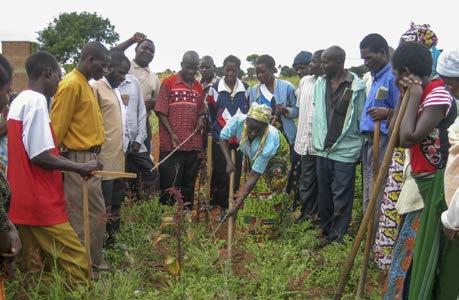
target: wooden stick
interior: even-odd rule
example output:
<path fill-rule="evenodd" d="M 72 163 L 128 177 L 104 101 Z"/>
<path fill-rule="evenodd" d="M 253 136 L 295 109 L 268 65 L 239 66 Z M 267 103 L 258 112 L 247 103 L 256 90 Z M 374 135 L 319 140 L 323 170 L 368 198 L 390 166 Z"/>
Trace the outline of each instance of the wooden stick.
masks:
<path fill-rule="evenodd" d="M 0 277 L 0 300 L 7 300 L 6 295 L 6 290 L 4 284 L 4 278 L 2 277 Z"/>
<path fill-rule="evenodd" d="M 197 196 L 196 196 L 194 201 L 196 209 L 196 221 L 199 222 L 200 220 L 200 193 L 202 176 L 201 173 L 201 168 L 200 166 L 197 177 L 198 182 L 197 193 L 196 191 Z"/>
<path fill-rule="evenodd" d="M 91 251 L 91 246 L 90 248 L 91 241 L 90 230 L 89 207 L 89 199 L 88 184 L 88 180 L 87 178 L 83 178 L 83 213 L 84 235 L 84 242 L 87 255 L 88 265 L 88 276 L 90 281 L 93 277 L 92 270 Z"/>
<path fill-rule="evenodd" d="M 150 170 L 152 172 L 156 170 L 161 164 L 169 158 L 177 151 L 187 142 L 197 133 L 198 129 L 196 128 L 193 133 L 189 136 L 181 143 L 171 152 L 163 159 Z"/>
<path fill-rule="evenodd" d="M 105 171 L 100 170 L 96 171 L 93 171 L 92 174 L 94 176 L 98 176 L 106 178 L 137 178 L 137 174 L 135 173 L 131 173 L 119 172 Z"/>
<path fill-rule="evenodd" d="M 212 152 L 213 142 L 213 138 L 211 134 L 208 134 L 207 144 L 206 155 L 207 159 L 206 166 L 206 195 L 205 204 L 207 211 L 210 204 L 211 192 L 211 182 L 213 166 Z M 209 211 L 206 215 L 205 213 L 205 218 L 206 222 L 209 222 L 210 217 L 209 216 Z"/>
<path fill-rule="evenodd" d="M 232 243 L 234 228 L 234 215 L 233 215 L 229 217 L 228 226 L 228 245 L 227 250 L 228 254 L 228 258 L 231 263 L 232 257 Z M 230 174 L 229 191 L 228 200 L 229 208 L 230 210 L 233 206 L 234 187 L 235 183 L 235 173 L 234 171 Z M 234 164 L 236 160 L 236 150 L 232 149 L 234 150 L 231 150 L 231 159 L 233 163 Z"/>
<path fill-rule="evenodd" d="M 406 110 L 409 97 L 409 90 L 406 91 L 404 96 L 392 130 L 388 144 L 380 170 L 376 179 L 374 182 L 372 191 L 368 206 L 363 218 L 349 254 L 345 262 L 341 276 L 334 299 L 341 299 L 343 293 L 348 280 L 349 274 L 352 268 L 362 240 L 371 217 L 371 212 L 374 211 L 376 205 L 376 201 L 382 184 L 386 177 L 392 158 L 394 148 L 398 141 L 399 135 L 400 125 Z"/>
<path fill-rule="evenodd" d="M 367 276 L 370 257 L 371 247 L 373 243 L 374 227 L 374 220 L 375 212 L 373 209 L 367 228 L 367 235 L 366 239 L 364 256 L 359 283 L 356 296 L 357 299 L 362 299 L 365 294 L 366 278 Z M 373 147 L 373 178 L 377 177 L 379 166 L 379 159 L 380 125 L 380 121 L 375 121 L 374 124 Z"/>

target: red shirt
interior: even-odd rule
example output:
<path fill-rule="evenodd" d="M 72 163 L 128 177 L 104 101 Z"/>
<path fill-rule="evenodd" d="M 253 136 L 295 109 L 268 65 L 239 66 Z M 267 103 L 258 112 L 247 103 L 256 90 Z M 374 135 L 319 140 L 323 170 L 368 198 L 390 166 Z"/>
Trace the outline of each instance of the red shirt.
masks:
<path fill-rule="evenodd" d="M 440 105 L 444 105 L 448 108 L 444 120 L 420 143 L 410 147 L 411 163 L 412 171 L 414 174 L 418 173 L 434 173 L 439 169 L 444 168 L 446 164 L 449 145 L 447 137 L 447 129 L 454 120 L 455 116 L 450 116 L 449 112 L 452 105 L 452 98 L 449 92 L 445 89 L 443 80 L 435 79 L 430 82 L 424 89 L 418 111 L 418 116 L 421 114 L 425 107 Z"/>
<path fill-rule="evenodd" d="M 26 90 L 19 94 L 17 98 L 12 102 L 7 120 L 8 132 L 8 151 L 9 155 L 8 172 L 8 179 L 12 193 L 8 216 L 14 224 L 38 226 L 51 226 L 67 222 L 68 218 L 65 208 L 65 199 L 62 174 L 58 171 L 45 169 L 31 162 L 32 159 L 42 152 L 47 151 L 54 155 L 58 155 L 47 109 L 47 102 L 43 95 L 34 91 Z"/>
<path fill-rule="evenodd" d="M 179 73 L 163 80 L 158 96 L 155 107 L 155 111 L 163 114 L 167 116 L 171 127 L 173 131 L 181 142 L 188 138 L 194 131 L 197 127 L 197 123 L 201 113 L 204 112 L 204 107 L 203 92 L 201 84 L 195 80 L 191 86 L 184 82 Z M 168 132 L 161 122 L 159 122 L 160 148 L 160 152 L 169 152 L 174 149 L 170 136 Z M 203 146 L 201 134 L 197 133 L 179 149 L 185 151 L 201 150 Z"/>

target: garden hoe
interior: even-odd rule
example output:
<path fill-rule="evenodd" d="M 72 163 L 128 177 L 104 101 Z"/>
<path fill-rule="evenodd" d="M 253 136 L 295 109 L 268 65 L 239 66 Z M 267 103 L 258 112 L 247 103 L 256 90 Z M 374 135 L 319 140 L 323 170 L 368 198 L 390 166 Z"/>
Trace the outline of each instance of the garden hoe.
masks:
<path fill-rule="evenodd" d="M 365 247 L 364 258 L 358 287 L 356 297 L 358 299 L 363 299 L 365 292 L 366 280 L 368 269 L 369 261 L 370 257 L 371 247 L 373 243 L 375 234 L 374 229 L 376 229 L 374 225 L 375 210 L 373 210 L 369 221 L 367 229 L 367 235 Z M 380 120 L 374 121 L 373 148 L 373 178 L 377 177 L 379 169 L 379 156 L 380 135 L 381 133 L 380 128 L 381 124 Z M 375 103 L 384 99 L 389 91 L 384 87 L 380 87 L 377 92 L 375 99 Z M 377 206 L 376 209 L 380 209 Z"/>
<path fill-rule="evenodd" d="M 346 260 L 335 296 L 336 300 L 341 299 L 346 285 L 358 251 L 362 240 L 369 223 L 373 223 L 371 216 L 374 212 L 376 206 L 376 202 L 382 185 L 385 180 L 392 158 L 394 147 L 398 142 L 400 126 L 405 113 L 409 97 L 409 89 L 405 93 L 400 105 L 399 111 L 395 120 L 392 120 L 390 131 L 391 132 L 386 152 L 377 176 L 375 180 L 368 205 L 349 254 Z"/>

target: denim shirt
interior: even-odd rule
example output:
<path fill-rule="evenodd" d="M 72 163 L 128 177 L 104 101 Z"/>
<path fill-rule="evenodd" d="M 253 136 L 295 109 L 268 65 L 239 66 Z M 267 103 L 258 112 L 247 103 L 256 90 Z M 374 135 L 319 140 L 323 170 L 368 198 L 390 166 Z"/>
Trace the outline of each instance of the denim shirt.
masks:
<path fill-rule="evenodd" d="M 292 145 L 295 143 L 296 133 L 297 129 L 294 121 L 298 116 L 298 107 L 296 106 L 296 102 L 295 87 L 289 82 L 285 80 L 275 79 L 275 86 L 273 96 L 275 103 L 284 105 L 288 109 L 288 114 L 281 116 L 282 127 L 290 145 Z M 260 88 L 262 84 L 258 84 L 250 88 L 249 93 L 249 99 L 250 103 L 255 102 L 262 104 L 267 101 L 265 96 L 263 96 Z"/>
<path fill-rule="evenodd" d="M 399 91 L 395 83 L 395 78 L 392 72 L 391 65 L 387 64 L 383 69 L 376 73 L 372 73 L 373 82 L 364 105 L 360 122 L 360 129 L 363 134 L 374 132 L 374 122 L 367 110 L 374 107 L 384 107 L 392 109 L 395 109 L 399 96 Z M 382 120 L 380 128 L 381 132 L 386 135 L 388 134 L 389 126 L 387 120 Z M 380 99 L 376 99 L 379 89 L 387 89 L 387 93 Z"/>

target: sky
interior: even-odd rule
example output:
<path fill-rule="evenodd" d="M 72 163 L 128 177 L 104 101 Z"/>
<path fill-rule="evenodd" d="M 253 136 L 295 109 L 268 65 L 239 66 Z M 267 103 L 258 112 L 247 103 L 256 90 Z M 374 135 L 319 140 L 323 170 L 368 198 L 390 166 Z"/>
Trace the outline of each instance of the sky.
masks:
<path fill-rule="evenodd" d="M 396 0 L 377 1 L 350 0 L 346 1 L 334 0 L 323 1 L 289 0 L 274 1 L 250 0 L 173 0 L 141 1 L 75 0 L 71 1 L 55 0 L 26 1 L 21 0 L 9 0 L 0 19 L 0 40 L 27 40 L 36 41 L 37 32 L 47 26 L 55 17 L 64 12 L 83 11 L 94 12 L 110 20 L 119 34 L 122 42 L 140 30 L 156 43 L 156 54 L 151 66 L 154 71 L 160 72 L 166 69 L 179 70 L 182 54 L 188 50 L 196 50 L 200 56 L 211 55 L 214 59 L 217 66 L 221 65 L 224 58 L 230 54 L 238 56 L 243 62 L 243 69 L 249 67 L 245 57 L 251 54 L 271 54 L 279 65 L 291 65 L 294 57 L 301 50 L 313 51 L 334 45 L 338 45 L 345 49 L 347 55 L 346 66 L 354 66 L 362 64 L 359 53 L 359 43 L 364 36 L 370 33 L 379 33 L 385 37 L 390 45 L 396 47 L 401 34 L 407 30 L 411 21 L 430 24 L 439 39 L 438 47 L 443 49 L 459 47 L 457 15 L 459 8 L 459 0 L 438 0 L 434 1 L 418 0 Z M 125 53 L 130 57 L 134 56 L 134 46 Z"/>

